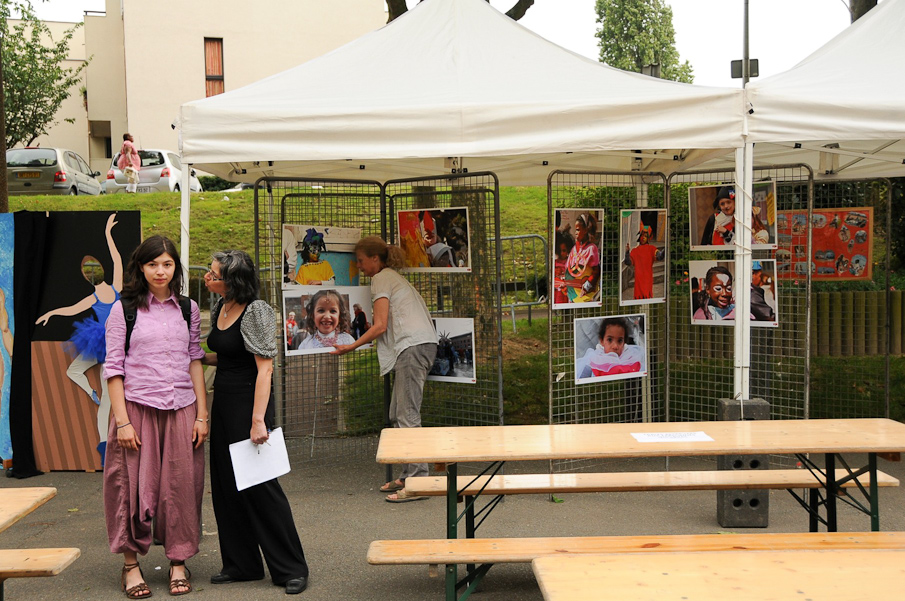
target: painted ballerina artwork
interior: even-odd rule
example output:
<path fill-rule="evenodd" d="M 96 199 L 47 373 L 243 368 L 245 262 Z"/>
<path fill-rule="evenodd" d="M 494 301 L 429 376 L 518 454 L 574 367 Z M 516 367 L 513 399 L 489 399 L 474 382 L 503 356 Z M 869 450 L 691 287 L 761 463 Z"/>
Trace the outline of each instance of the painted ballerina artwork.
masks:
<path fill-rule="evenodd" d="M 122 258 L 113 240 L 112 231 L 117 222 L 115 214 L 111 214 L 106 223 L 105 234 L 113 266 L 112 282 L 108 284 L 105 273 L 99 283 L 93 284 L 87 264 L 98 264 L 96 257 L 85 255 L 80 263 L 83 276 L 94 285 L 94 292 L 77 303 L 49 311 L 37 319 L 36 325 L 46 325 L 52 316 L 74 316 L 91 309 L 93 314 L 73 324 L 73 331 L 66 348 L 74 358 L 67 370 L 67 376 L 98 406 L 97 415 L 97 427 L 100 442 L 97 447 L 103 466 L 109 421 L 110 403 L 106 382 L 101 377 L 101 394 L 92 388 L 86 373 L 91 367 L 104 363 L 106 355 L 105 325 L 113 304 L 119 299 L 123 284 L 123 267 Z"/>

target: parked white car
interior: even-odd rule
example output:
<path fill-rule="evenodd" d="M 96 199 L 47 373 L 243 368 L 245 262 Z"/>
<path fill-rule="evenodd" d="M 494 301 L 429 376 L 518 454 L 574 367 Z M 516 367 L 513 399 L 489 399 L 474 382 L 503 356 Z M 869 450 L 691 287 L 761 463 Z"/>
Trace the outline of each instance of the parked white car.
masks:
<path fill-rule="evenodd" d="M 179 191 L 182 178 L 182 166 L 177 154 L 171 151 L 155 149 L 138 150 L 141 163 L 137 193 Z M 111 166 L 107 173 L 107 178 L 103 184 L 105 193 L 111 194 L 124 192 L 127 184 L 127 178 L 117 166 L 120 152 L 113 157 Z M 190 192 L 202 192 L 202 187 L 193 168 L 190 178 Z"/>

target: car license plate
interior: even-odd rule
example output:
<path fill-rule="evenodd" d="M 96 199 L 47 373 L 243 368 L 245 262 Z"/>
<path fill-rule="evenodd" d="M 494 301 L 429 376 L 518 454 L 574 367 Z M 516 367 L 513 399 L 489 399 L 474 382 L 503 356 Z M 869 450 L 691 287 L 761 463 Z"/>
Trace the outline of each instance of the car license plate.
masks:
<path fill-rule="evenodd" d="M 17 172 L 17 179 L 37 179 L 41 177 L 41 172 L 37 171 L 32 172 Z"/>
<path fill-rule="evenodd" d="M 149 187 L 138 187 L 137 190 L 137 192 L 142 193 L 149 193 L 153 190 Z"/>

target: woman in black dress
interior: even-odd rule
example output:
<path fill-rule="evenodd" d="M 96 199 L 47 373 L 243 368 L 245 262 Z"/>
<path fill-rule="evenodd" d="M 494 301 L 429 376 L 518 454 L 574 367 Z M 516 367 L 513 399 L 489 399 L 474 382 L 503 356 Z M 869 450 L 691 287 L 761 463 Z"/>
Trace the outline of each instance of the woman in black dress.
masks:
<path fill-rule="evenodd" d="M 277 352 L 276 343 L 277 322 L 274 310 L 265 302 L 258 299 L 259 281 L 252 259 L 242 251 L 231 250 L 215 253 L 205 280 L 206 288 L 222 297 L 211 310 L 211 330 L 207 343 L 214 352 L 206 355 L 205 364 L 217 366 L 211 421 L 210 467 L 213 503 L 218 528 L 222 562 L 221 571 L 210 578 L 213 584 L 264 579 L 262 552 L 274 585 L 285 586 L 287 594 L 301 593 L 307 585 L 308 568 L 287 499 L 276 479 L 239 491 L 236 485 L 228 444 L 249 439 L 255 444 L 263 444 L 268 440 L 274 414 L 271 398 L 273 359 Z"/>

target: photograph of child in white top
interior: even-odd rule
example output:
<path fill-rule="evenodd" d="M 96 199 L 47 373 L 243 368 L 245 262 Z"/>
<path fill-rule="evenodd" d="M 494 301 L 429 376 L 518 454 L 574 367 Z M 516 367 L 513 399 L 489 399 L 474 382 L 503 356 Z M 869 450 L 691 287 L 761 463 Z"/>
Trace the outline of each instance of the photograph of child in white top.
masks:
<path fill-rule="evenodd" d="M 575 349 L 576 383 L 580 384 L 647 376 L 647 350 L 645 330 L 645 316 L 641 314 L 603 317 L 583 318 L 574 320 L 575 334 Z"/>

